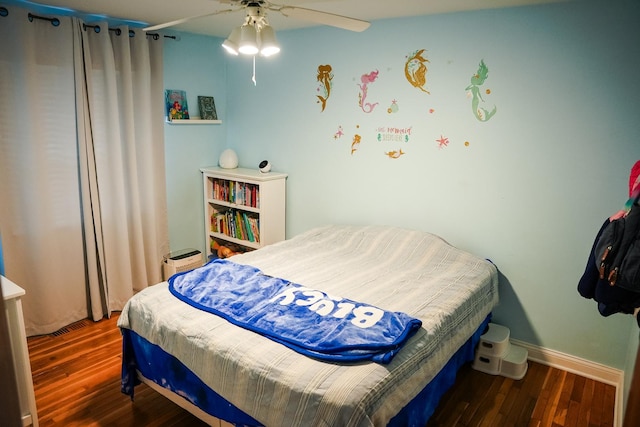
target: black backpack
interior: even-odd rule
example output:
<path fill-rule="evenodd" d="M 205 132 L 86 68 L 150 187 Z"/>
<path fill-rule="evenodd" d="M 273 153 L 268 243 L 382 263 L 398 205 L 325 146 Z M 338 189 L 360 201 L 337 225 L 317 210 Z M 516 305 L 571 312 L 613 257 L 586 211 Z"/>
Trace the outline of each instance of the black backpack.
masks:
<path fill-rule="evenodd" d="M 630 211 L 626 216 L 612 221 L 606 226 L 596 244 L 595 251 L 595 260 L 599 273 L 600 279 L 605 279 L 612 286 L 618 286 L 627 290 L 640 293 L 640 206 L 636 197 Z"/>

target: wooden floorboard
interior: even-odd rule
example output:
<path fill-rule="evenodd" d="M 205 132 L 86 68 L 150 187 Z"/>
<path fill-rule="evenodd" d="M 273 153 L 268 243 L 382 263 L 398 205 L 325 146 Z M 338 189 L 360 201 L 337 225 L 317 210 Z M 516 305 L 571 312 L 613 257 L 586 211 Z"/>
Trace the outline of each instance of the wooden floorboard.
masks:
<path fill-rule="evenodd" d="M 528 372 L 523 380 L 515 380 L 499 376 L 494 376 L 473 370 L 470 365 L 465 365 L 459 373 L 455 384 L 443 397 L 426 427 L 499 427 L 506 426 L 521 427 L 613 427 L 615 400 L 615 387 L 571 373 L 530 361 Z"/>
<path fill-rule="evenodd" d="M 120 392 L 121 349 L 121 335 L 116 325 L 118 313 L 97 323 L 87 320 L 69 326 L 57 334 L 27 338 L 29 347 L 39 421 L 41 426 L 206 426 L 206 424 L 143 384 L 135 388 L 135 402 Z M 615 391 L 614 387 L 564 371 L 529 361 L 528 371 L 524 379 L 519 381 L 500 376 L 493 376 L 472 369 L 470 364 L 464 366 L 459 373 L 455 384 L 443 397 L 426 427 L 613 427 Z"/>

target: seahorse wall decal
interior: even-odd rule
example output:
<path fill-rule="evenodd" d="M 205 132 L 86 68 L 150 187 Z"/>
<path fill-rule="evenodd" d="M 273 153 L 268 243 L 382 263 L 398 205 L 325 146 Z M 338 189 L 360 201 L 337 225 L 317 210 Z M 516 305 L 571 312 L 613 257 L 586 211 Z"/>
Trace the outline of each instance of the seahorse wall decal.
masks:
<path fill-rule="evenodd" d="M 495 105 L 491 111 L 481 107 L 480 104 L 485 102 L 480 92 L 480 86 L 482 86 L 488 77 L 489 70 L 483 60 L 481 60 L 477 72 L 471 78 L 471 83 L 465 90 L 471 92 L 472 98 L 472 110 L 474 114 L 479 121 L 487 121 L 494 116 L 497 110 Z M 487 93 L 491 93 L 490 92 L 487 88 Z"/>
<path fill-rule="evenodd" d="M 431 93 L 425 89 L 426 81 L 426 74 L 428 69 L 425 63 L 430 61 L 423 56 L 425 49 L 416 51 L 409 55 L 404 67 L 405 77 L 410 84 L 428 94 Z"/>
<path fill-rule="evenodd" d="M 372 104 L 365 102 L 366 100 L 368 89 L 368 85 L 372 83 L 377 79 L 379 71 L 375 70 L 367 74 L 363 74 L 361 77 L 361 84 L 357 84 L 360 88 L 361 92 L 359 94 L 359 105 L 365 113 L 371 113 L 378 104 L 378 102 Z"/>
<path fill-rule="evenodd" d="M 333 77 L 331 65 L 319 65 L 317 72 L 317 80 L 320 84 L 317 90 L 318 92 L 322 91 L 324 95 L 317 95 L 318 101 L 321 105 L 321 111 L 325 110 L 327 101 L 330 96 L 331 92 L 332 81 Z"/>

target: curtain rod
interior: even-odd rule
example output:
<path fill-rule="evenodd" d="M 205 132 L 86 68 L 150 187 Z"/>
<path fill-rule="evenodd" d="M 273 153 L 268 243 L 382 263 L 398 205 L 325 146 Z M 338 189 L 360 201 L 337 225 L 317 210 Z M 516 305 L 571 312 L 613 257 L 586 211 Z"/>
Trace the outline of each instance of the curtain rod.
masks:
<path fill-rule="evenodd" d="M 57 18 L 53 18 L 38 16 L 31 13 L 29 13 L 28 16 L 28 20 L 32 23 L 34 19 L 45 20 L 51 22 L 52 25 L 56 27 L 60 25 L 60 20 Z"/>
<path fill-rule="evenodd" d="M 83 24 L 83 30 L 87 31 L 87 28 L 91 28 L 93 29 L 95 33 L 100 33 L 101 29 L 102 28 L 98 25 L 92 25 L 84 23 Z M 122 35 L 122 30 L 119 28 L 108 28 L 109 31 L 113 32 L 118 36 Z M 129 37 L 134 37 L 136 32 L 130 29 L 128 33 L 129 33 Z"/>
<path fill-rule="evenodd" d="M 153 37 L 154 40 L 158 40 L 161 35 L 159 33 L 146 33 L 147 35 Z M 166 35 L 162 35 L 165 38 L 169 38 L 178 41 L 179 39 L 180 38 L 176 36 Z"/>
<path fill-rule="evenodd" d="M 31 22 L 35 19 L 45 20 L 51 22 L 53 26 L 59 26 L 61 21 L 57 18 L 51 18 L 39 16 L 29 13 L 28 16 L 29 21 Z M 100 33 L 101 29 L 100 25 L 92 25 L 83 23 L 83 30 L 87 31 L 87 27 L 93 29 L 95 33 Z M 122 30 L 119 28 L 110 28 L 107 30 L 114 32 L 118 36 L 122 35 Z M 151 37 L 155 40 L 159 40 L 160 34 L 156 33 L 146 33 L 146 35 Z M 5 7 L 0 7 L 0 16 L 8 16 L 8 11 Z M 177 41 L 179 37 L 167 35 L 163 35 L 164 38 L 169 38 Z M 129 37 L 135 37 L 135 31 L 131 29 L 128 31 Z"/>
<path fill-rule="evenodd" d="M 83 29 L 86 31 L 87 28 L 93 28 L 96 33 L 99 33 L 101 29 L 99 25 L 95 25 L 83 24 Z M 110 31 L 114 32 L 117 36 L 121 36 L 122 30 L 119 28 L 109 28 L 109 32 Z M 154 40 L 158 40 L 161 34 L 155 33 L 146 33 L 147 36 L 151 36 Z M 135 31 L 131 29 L 129 31 L 129 37 L 135 37 Z M 175 36 L 163 35 L 164 38 L 170 38 L 175 40 L 179 39 Z"/>
<path fill-rule="evenodd" d="M 28 13 L 28 19 L 31 23 L 35 19 L 43 20 L 51 22 L 52 25 L 56 27 L 60 25 L 60 20 L 54 16 L 53 18 L 35 15 L 31 13 Z M 83 29 L 85 32 L 87 28 L 91 28 L 97 33 L 101 32 L 101 27 L 98 25 L 92 25 L 83 23 Z M 9 15 L 8 9 L 0 5 L 0 17 L 5 17 Z M 109 31 L 113 31 L 117 36 L 121 36 L 122 30 L 119 28 L 109 28 Z M 161 35 L 158 33 L 146 33 L 146 35 L 151 37 L 155 40 L 159 39 Z M 178 36 L 162 35 L 162 37 L 172 39 L 178 41 L 181 39 Z M 129 37 L 135 37 L 135 31 L 129 28 Z"/>

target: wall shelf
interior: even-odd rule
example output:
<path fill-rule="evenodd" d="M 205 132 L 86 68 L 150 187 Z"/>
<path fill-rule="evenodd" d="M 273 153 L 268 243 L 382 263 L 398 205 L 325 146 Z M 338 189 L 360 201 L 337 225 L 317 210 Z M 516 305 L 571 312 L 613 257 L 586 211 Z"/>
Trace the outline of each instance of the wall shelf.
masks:
<path fill-rule="evenodd" d="M 220 120 L 204 120 L 197 117 L 189 119 L 179 119 L 171 120 L 165 119 L 165 122 L 172 125 L 193 125 L 220 124 L 223 122 Z"/>

